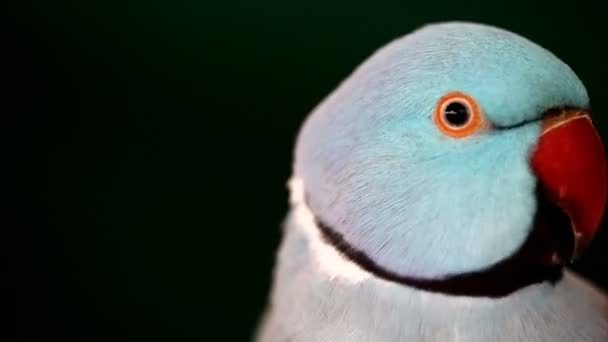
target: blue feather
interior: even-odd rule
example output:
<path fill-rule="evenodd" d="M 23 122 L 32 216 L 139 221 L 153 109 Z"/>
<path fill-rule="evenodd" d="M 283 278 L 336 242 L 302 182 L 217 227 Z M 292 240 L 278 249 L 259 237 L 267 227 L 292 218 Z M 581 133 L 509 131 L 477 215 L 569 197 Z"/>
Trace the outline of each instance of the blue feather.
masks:
<path fill-rule="evenodd" d="M 312 211 L 339 233 L 350 244 L 364 252 L 385 269 L 400 275 L 424 278 L 438 278 L 487 268 L 512 254 L 523 244 L 531 229 L 536 203 L 534 195 L 536 181 L 529 167 L 528 158 L 540 130 L 539 117 L 545 109 L 564 106 L 587 107 L 588 98 L 584 85 L 567 65 L 546 50 L 522 37 L 500 29 L 477 24 L 447 23 L 424 27 L 383 47 L 364 63 L 319 106 L 307 120 L 299 136 L 296 149 L 295 175 L 302 178 Z M 433 123 L 432 113 L 440 97 L 454 89 L 468 94 L 476 100 L 485 116 L 495 126 L 516 126 L 510 129 L 488 130 L 459 140 L 442 134 Z"/>

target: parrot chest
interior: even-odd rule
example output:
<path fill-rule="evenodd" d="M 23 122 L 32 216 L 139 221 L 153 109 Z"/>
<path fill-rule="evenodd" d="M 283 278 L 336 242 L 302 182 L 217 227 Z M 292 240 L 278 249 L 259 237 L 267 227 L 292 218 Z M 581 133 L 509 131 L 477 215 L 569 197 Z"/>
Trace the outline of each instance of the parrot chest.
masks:
<path fill-rule="evenodd" d="M 285 236 L 279 253 L 270 306 L 258 334 L 258 340 L 262 342 L 283 341 L 519 341 L 608 341 L 608 305 L 605 297 L 568 272 L 560 282 L 555 285 L 546 283 L 533 285 L 501 298 L 484 298 L 451 296 L 409 288 L 377 278 L 360 270 L 353 269 L 348 260 L 340 260 L 340 254 L 333 255 L 331 249 L 326 251 L 324 244 L 310 227 L 303 227 L 304 220 L 295 212 L 291 212 L 285 227 Z"/>

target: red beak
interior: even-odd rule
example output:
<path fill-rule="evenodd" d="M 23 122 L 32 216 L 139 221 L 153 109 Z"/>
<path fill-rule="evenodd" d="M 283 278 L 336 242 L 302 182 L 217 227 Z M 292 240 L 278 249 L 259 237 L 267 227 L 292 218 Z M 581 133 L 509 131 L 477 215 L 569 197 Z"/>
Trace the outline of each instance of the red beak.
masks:
<path fill-rule="evenodd" d="M 604 147 L 600 138 L 592 123 L 588 114 L 579 110 L 565 110 L 558 113 L 549 113 L 544 117 L 542 131 L 536 148 L 531 159 L 532 168 L 539 180 L 541 188 L 551 200 L 555 202 L 569 217 L 574 236 L 574 243 L 573 258 L 579 255 L 582 250 L 591 240 L 599 227 L 604 212 L 607 195 L 607 173 Z"/>

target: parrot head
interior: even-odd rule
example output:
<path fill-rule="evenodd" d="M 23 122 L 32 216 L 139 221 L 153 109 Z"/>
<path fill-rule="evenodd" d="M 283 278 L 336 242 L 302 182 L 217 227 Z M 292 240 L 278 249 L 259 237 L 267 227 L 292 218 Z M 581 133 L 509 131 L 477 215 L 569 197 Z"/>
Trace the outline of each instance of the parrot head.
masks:
<path fill-rule="evenodd" d="M 501 29 L 480 24 L 453 22 L 426 26 L 383 47 L 353 72 L 307 119 L 297 139 L 294 174 L 303 181 L 306 202 L 328 241 L 365 268 L 391 280 L 434 283 L 499 270 L 513 272 L 534 267 L 559 267 L 580 253 L 593 236 L 603 215 L 607 189 L 606 165 L 602 143 L 590 120 L 589 99 L 584 85 L 570 68 L 551 53 L 523 37 Z"/>

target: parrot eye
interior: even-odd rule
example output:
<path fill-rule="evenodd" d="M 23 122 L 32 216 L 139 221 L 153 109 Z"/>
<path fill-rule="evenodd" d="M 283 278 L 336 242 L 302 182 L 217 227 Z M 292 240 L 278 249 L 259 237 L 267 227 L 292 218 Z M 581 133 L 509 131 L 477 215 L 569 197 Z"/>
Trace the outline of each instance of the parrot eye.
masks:
<path fill-rule="evenodd" d="M 445 134 L 454 137 L 464 137 L 473 134 L 484 125 L 484 119 L 478 106 L 473 98 L 460 92 L 450 92 L 441 98 L 437 104 L 434 116 L 434 120 L 439 129 Z"/>
<path fill-rule="evenodd" d="M 470 110 L 466 104 L 459 102 L 455 101 L 446 105 L 443 112 L 444 121 L 454 127 L 459 127 L 465 125 L 469 120 L 471 116 Z"/>

